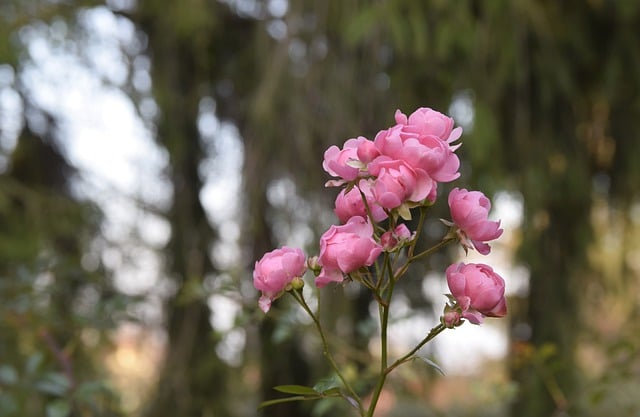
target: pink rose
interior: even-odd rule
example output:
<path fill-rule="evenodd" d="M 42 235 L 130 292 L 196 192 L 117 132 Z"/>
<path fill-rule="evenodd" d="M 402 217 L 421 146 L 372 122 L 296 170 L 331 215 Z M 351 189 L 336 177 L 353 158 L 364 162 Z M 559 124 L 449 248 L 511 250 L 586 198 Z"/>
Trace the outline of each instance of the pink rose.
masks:
<path fill-rule="evenodd" d="M 459 171 L 460 162 L 454 151 L 456 147 L 450 147 L 446 141 L 434 135 L 420 135 L 416 133 L 405 131 L 406 126 L 399 124 L 387 130 L 380 131 L 376 136 L 374 142 L 381 154 L 391 158 L 404 161 L 417 171 L 421 170 L 425 172 L 436 181 L 443 182 L 452 181 L 459 177 Z"/>
<path fill-rule="evenodd" d="M 436 136 L 441 140 L 450 143 L 460 138 L 463 129 L 459 127 L 454 129 L 454 120 L 444 114 L 429 108 L 423 107 L 417 109 L 408 117 L 399 110 L 396 111 L 395 116 L 396 123 L 404 126 L 403 131 L 416 134 L 419 136 Z"/>
<path fill-rule="evenodd" d="M 360 175 L 360 170 L 365 168 L 365 162 L 360 161 L 358 154 L 359 150 L 361 155 L 366 158 L 374 158 L 373 150 L 369 147 L 369 140 L 361 136 L 356 139 L 348 139 L 341 150 L 335 145 L 328 148 L 324 154 L 323 168 L 329 174 L 334 177 L 342 178 L 346 182 L 356 179 Z M 328 185 L 339 185 L 339 182 L 334 181 L 330 181 Z"/>
<path fill-rule="evenodd" d="M 388 217 L 386 213 L 382 207 L 376 203 L 372 192 L 370 183 L 365 180 L 361 180 L 358 185 L 346 193 L 344 188 L 336 198 L 335 205 L 335 213 L 342 223 L 346 223 L 350 218 L 356 216 L 367 217 L 368 215 L 360 190 L 364 194 L 373 218 L 374 222 L 380 222 Z"/>
<path fill-rule="evenodd" d="M 398 245 L 403 243 L 411 239 L 411 233 L 405 224 L 400 224 L 392 231 L 390 230 L 382 234 L 380 238 L 380 243 L 386 252 L 392 251 L 396 249 Z"/>
<path fill-rule="evenodd" d="M 255 288 L 263 293 L 259 300 L 259 306 L 262 311 L 266 313 L 270 308 L 273 301 L 281 296 L 282 294 L 296 277 L 302 277 L 306 270 L 306 259 L 301 249 L 295 249 L 288 247 L 283 247 L 267 253 L 256 263 L 253 273 L 253 283 Z"/>
<path fill-rule="evenodd" d="M 377 148 L 374 142 L 369 140 L 361 140 L 361 138 L 357 138 L 359 139 L 357 146 L 357 155 L 359 160 L 365 164 L 367 164 L 373 160 L 380 155 L 380 151 Z"/>
<path fill-rule="evenodd" d="M 452 294 L 462 311 L 462 316 L 474 324 L 480 324 L 484 317 L 502 317 L 506 315 L 507 311 L 506 301 L 504 296 L 505 288 L 504 280 L 489 266 L 482 264 L 470 264 L 458 263 L 448 267 L 446 271 L 447 282 Z"/>
<path fill-rule="evenodd" d="M 369 164 L 369 169 L 371 174 L 377 177 L 373 184 L 373 194 L 377 203 L 382 207 L 386 209 L 392 209 L 398 207 L 407 201 L 416 202 L 421 202 L 432 193 L 435 183 L 427 173 L 422 170 L 415 170 L 404 161 L 392 159 L 386 156 L 380 156 Z"/>
<path fill-rule="evenodd" d="M 490 251 L 490 246 L 484 242 L 498 238 L 504 232 L 499 227 L 501 221 L 489 221 L 488 216 L 491 206 L 490 200 L 482 193 L 478 191 L 468 191 L 465 189 L 454 188 L 449 194 L 448 201 L 453 222 L 458 226 L 462 245 L 465 249 L 473 247 L 480 253 L 486 256 Z"/>
<path fill-rule="evenodd" d="M 316 278 L 315 282 L 318 287 L 322 287 L 330 282 L 341 282 L 344 274 L 352 272 L 364 266 L 369 266 L 373 264 L 382 251 L 382 247 L 372 238 L 374 228 L 363 217 L 354 216 L 345 225 L 339 226 L 334 225 L 320 237 L 320 250 L 318 262 L 322 267 L 322 271 Z"/>

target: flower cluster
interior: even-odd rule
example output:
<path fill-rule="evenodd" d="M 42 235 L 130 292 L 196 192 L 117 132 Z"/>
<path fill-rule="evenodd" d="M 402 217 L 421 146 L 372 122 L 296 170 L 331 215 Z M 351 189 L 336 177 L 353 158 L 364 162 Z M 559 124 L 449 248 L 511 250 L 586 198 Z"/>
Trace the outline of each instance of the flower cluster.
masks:
<path fill-rule="evenodd" d="M 396 251 L 411 245 L 415 236 L 405 224 L 396 222 L 397 218 L 411 219 L 411 208 L 431 206 L 437 199 L 438 184 L 453 181 L 459 177 L 460 161 L 455 152 L 460 145 L 455 143 L 463 133 L 460 127 L 454 128 L 454 119 L 429 108 L 419 108 L 408 116 L 397 110 L 395 116 L 395 125 L 379 132 L 373 141 L 361 136 L 346 141 L 342 148 L 331 146 L 324 154 L 323 169 L 334 178 L 327 182 L 327 186 L 343 186 L 335 201 L 335 212 L 342 225 L 332 225 L 320 238 L 320 253 L 314 260 L 316 271 L 315 285 L 320 288 L 332 282 L 342 282 L 344 278 L 361 269 L 373 265 L 382 253 Z M 500 317 L 505 315 L 504 282 L 489 266 L 481 264 L 456 264 L 449 267 L 446 273 L 453 303 L 446 306 L 444 316 L 449 328 L 460 324 L 462 317 L 477 325 L 485 316 Z M 486 242 L 498 238 L 502 232 L 499 221 L 490 221 L 488 217 L 491 206 L 489 199 L 481 192 L 455 188 L 449 193 L 448 200 L 452 220 L 444 222 L 453 229 L 448 236 L 454 236 L 465 250 L 474 249 L 486 256 L 491 248 Z M 284 248 L 265 254 L 256 264 L 254 272 L 254 286 L 263 293 L 259 305 L 264 312 L 269 310 L 271 302 L 293 287 L 290 283 L 304 274 L 307 265 L 300 249 Z M 375 226 L 386 220 L 389 229 L 377 234 Z"/>
<path fill-rule="evenodd" d="M 462 128 L 453 128 L 453 119 L 429 108 L 420 108 L 408 117 L 398 110 L 395 115 L 396 125 L 378 133 L 373 141 L 361 136 L 357 138 L 346 141 L 342 149 L 332 146 L 325 152 L 323 166 L 326 172 L 337 179 L 327 182 L 328 186 L 339 186 L 349 182 L 358 189 L 343 190 L 336 201 L 336 213 L 342 222 L 350 215 L 367 216 L 366 206 L 370 206 L 372 219 L 379 222 L 387 217 L 386 211 L 398 209 L 400 213 L 407 213 L 409 208 L 429 202 L 435 202 L 438 182 L 449 182 L 459 177 L 460 162 L 454 151 L 460 146 L 451 144 L 461 138 Z"/>
<path fill-rule="evenodd" d="M 361 136 L 347 140 L 342 147 L 332 146 L 324 153 L 323 169 L 333 178 L 325 186 L 342 187 L 335 201 L 335 213 L 341 224 L 331 226 L 320 238 L 318 255 L 307 259 L 300 249 L 284 247 L 265 254 L 255 265 L 253 276 L 255 288 L 262 292 L 258 305 L 266 314 L 274 300 L 289 292 L 312 318 L 324 344 L 323 349 L 341 382 L 343 390 L 319 392 L 314 388 L 294 386 L 280 386 L 279 391 L 300 395 L 291 399 L 320 398 L 330 394 L 341 396 L 357 406 L 362 416 L 372 416 L 387 374 L 398 366 L 412 359 L 419 348 L 446 329 L 459 326 L 466 320 L 474 324 L 481 324 L 485 317 L 503 317 L 507 311 L 504 280 L 488 265 L 459 262 L 448 267 L 445 274 L 450 293 L 440 321 L 414 349 L 387 366 L 386 330 L 381 330 L 381 371 L 367 411 L 364 401 L 343 376 L 331 356 L 320 321 L 304 299 L 302 277 L 308 268 L 313 271 L 317 289 L 332 283 L 355 281 L 369 289 L 378 303 L 382 327 L 387 325 L 394 286 L 413 263 L 420 261 L 448 243 L 458 242 L 466 252 L 471 249 L 485 256 L 492 249 L 488 243 L 501 235 L 500 222 L 489 220 L 490 201 L 482 192 L 456 188 L 450 191 L 448 198 L 451 220 L 441 220 L 451 228 L 441 242 L 419 253 L 415 254 L 428 208 L 437 202 L 439 184 L 451 182 L 459 177 L 460 160 L 456 154 L 463 129 L 454 127 L 453 119 L 430 108 L 419 108 L 408 116 L 397 110 L 395 116 L 396 125 L 378 132 L 373 141 Z M 418 227 L 412 231 L 407 223 L 414 209 L 419 211 Z"/>

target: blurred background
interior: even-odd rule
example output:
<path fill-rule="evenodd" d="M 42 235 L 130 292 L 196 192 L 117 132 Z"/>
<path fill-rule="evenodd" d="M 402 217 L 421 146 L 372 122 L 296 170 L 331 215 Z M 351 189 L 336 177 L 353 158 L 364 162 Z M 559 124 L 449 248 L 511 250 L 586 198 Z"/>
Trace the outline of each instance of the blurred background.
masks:
<path fill-rule="evenodd" d="M 407 365 L 391 377 L 379 407 L 379 417 L 446 416 L 640 416 L 640 141 L 635 130 L 640 127 L 640 2 L 633 0 L 458 0 L 353 0 L 0 0 L 0 416 L 142 416 L 146 417 L 345 416 L 352 412 L 338 401 L 292 403 L 256 410 L 260 402 L 280 396 L 272 387 L 281 384 L 311 385 L 330 374 L 308 319 L 284 296 L 267 316 L 260 312 L 250 276 L 254 261 L 264 253 L 287 243 L 317 254 L 317 237 L 337 220 L 332 213 L 335 190 L 323 188 L 322 154 L 327 147 L 360 135 L 370 138 L 392 124 L 396 108 L 408 114 L 422 105 L 450 114 L 463 129 L 462 178 L 443 187 L 426 234 L 435 241 L 446 231 L 436 218 L 448 216 L 443 197 L 452 186 L 480 189 L 493 199 L 494 215 L 506 230 L 486 259 L 507 280 L 509 318 L 448 331 L 423 350 L 425 355 L 439 364 L 445 376 L 418 362 Z M 443 270 L 464 253 L 453 247 L 422 264 L 398 287 L 391 327 L 392 352 L 401 355 L 436 324 L 447 293 Z M 368 294 L 353 286 L 327 286 L 323 319 L 331 330 L 336 356 L 350 376 L 365 371 L 375 355 L 376 317 Z"/>

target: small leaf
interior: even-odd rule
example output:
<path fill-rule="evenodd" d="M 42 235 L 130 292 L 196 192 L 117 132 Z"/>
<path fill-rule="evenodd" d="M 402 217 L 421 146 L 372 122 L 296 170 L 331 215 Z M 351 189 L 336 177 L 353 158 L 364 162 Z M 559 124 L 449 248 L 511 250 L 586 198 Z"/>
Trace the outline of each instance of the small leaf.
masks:
<path fill-rule="evenodd" d="M 323 396 L 341 396 L 341 390 L 339 387 L 335 387 L 326 390 L 322 392 Z"/>
<path fill-rule="evenodd" d="M 34 375 L 42 363 L 44 358 L 43 354 L 38 351 L 28 357 L 25 367 L 25 373 L 28 375 Z"/>
<path fill-rule="evenodd" d="M 96 400 L 94 397 L 102 392 L 108 392 L 108 388 L 103 381 L 92 381 L 90 382 L 83 383 L 75 389 L 73 394 L 74 398 L 84 402 L 90 403 Z"/>
<path fill-rule="evenodd" d="M 417 356 L 415 357 L 420 359 L 427 364 L 432 367 L 437 371 L 443 376 L 445 376 L 445 374 L 441 367 L 436 363 L 433 361 L 425 357 L 419 356 Z"/>
<path fill-rule="evenodd" d="M 11 395 L 4 393 L 0 391 L 0 415 L 18 415 L 19 408 L 15 398 Z"/>
<path fill-rule="evenodd" d="M 345 396 L 342 397 L 354 408 L 358 410 L 359 408 L 358 403 L 354 398 L 345 395 Z"/>
<path fill-rule="evenodd" d="M 71 407 L 68 401 L 62 400 L 57 400 L 47 405 L 46 410 L 46 417 L 66 417 L 70 415 L 71 411 Z"/>
<path fill-rule="evenodd" d="M 297 385 L 280 385 L 273 388 L 280 392 L 291 394 L 306 395 L 314 395 L 316 396 L 320 393 L 313 388 L 305 386 Z"/>
<path fill-rule="evenodd" d="M 320 396 L 294 396 L 292 397 L 288 397 L 284 398 L 265 401 L 261 403 L 258 407 L 258 409 L 273 405 L 287 402 L 300 401 L 313 400 L 321 398 Z"/>
<path fill-rule="evenodd" d="M 16 369 L 9 365 L 4 365 L 0 367 L 0 383 L 7 385 L 12 385 L 16 383 L 18 379 L 18 375 Z"/>
<path fill-rule="evenodd" d="M 69 380 L 66 375 L 59 373 L 51 372 L 44 375 L 43 378 L 35 383 L 36 389 L 41 392 L 58 396 L 62 396 L 70 389 L 71 385 Z"/>
<path fill-rule="evenodd" d="M 320 393 L 324 393 L 335 388 L 340 388 L 341 384 L 339 380 L 334 376 L 322 379 L 315 384 L 313 388 L 316 392 Z"/>

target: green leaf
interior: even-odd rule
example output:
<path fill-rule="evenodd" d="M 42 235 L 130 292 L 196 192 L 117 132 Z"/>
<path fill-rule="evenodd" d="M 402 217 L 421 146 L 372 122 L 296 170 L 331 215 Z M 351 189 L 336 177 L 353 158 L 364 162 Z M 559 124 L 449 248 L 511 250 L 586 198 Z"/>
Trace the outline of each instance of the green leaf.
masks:
<path fill-rule="evenodd" d="M 108 388 L 104 381 L 93 381 L 89 382 L 83 383 L 74 390 L 73 396 L 80 401 L 88 403 L 95 401 L 95 396 L 103 392 L 108 392 Z"/>
<path fill-rule="evenodd" d="M 445 374 L 441 367 L 438 364 L 431 360 L 425 357 L 419 356 L 417 356 L 415 357 L 421 360 L 437 371 L 442 375 L 445 376 Z"/>
<path fill-rule="evenodd" d="M 27 375 L 31 375 L 35 374 L 42 363 L 44 358 L 43 354 L 38 351 L 28 357 L 25 367 L 25 372 Z"/>
<path fill-rule="evenodd" d="M 280 392 L 291 394 L 306 395 L 318 395 L 320 391 L 318 391 L 313 388 L 305 386 L 297 385 L 280 385 L 273 388 Z"/>
<path fill-rule="evenodd" d="M 353 408 L 357 410 L 359 409 L 358 402 L 353 398 L 349 396 L 345 395 L 343 395 L 343 397 Z"/>
<path fill-rule="evenodd" d="M 16 383 L 18 379 L 18 375 L 16 369 L 9 365 L 2 365 L 0 368 L 0 383 L 7 385 L 12 385 Z"/>
<path fill-rule="evenodd" d="M 317 396 L 297 396 L 289 397 L 278 399 L 265 401 L 261 403 L 257 408 L 260 409 L 268 406 L 288 402 L 301 401 L 314 400 L 322 398 L 317 394 Z"/>
<path fill-rule="evenodd" d="M 59 373 L 51 372 L 44 375 L 43 378 L 36 382 L 35 386 L 37 390 L 41 392 L 58 396 L 62 396 L 70 389 L 71 385 L 69 380 L 66 375 Z"/>
<path fill-rule="evenodd" d="M 321 393 L 326 393 L 331 390 L 336 388 L 340 388 L 341 384 L 339 380 L 334 376 L 322 379 L 315 384 L 313 388 L 316 392 Z"/>
<path fill-rule="evenodd" d="M 11 395 L 4 393 L 0 391 L 0 415 L 15 415 L 19 410 L 18 404 L 16 403 L 16 399 Z"/>
<path fill-rule="evenodd" d="M 68 401 L 62 400 L 57 400 L 47 405 L 46 410 L 46 417 L 66 417 L 70 415 L 71 411 L 71 407 Z"/>
<path fill-rule="evenodd" d="M 326 390 L 322 392 L 323 396 L 341 396 L 341 390 L 339 387 L 335 387 Z"/>

